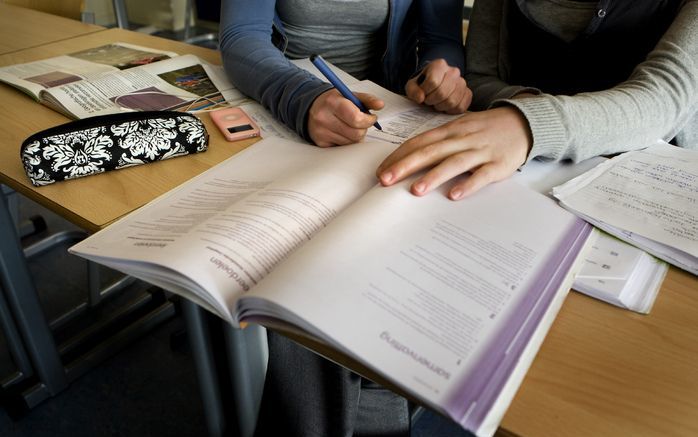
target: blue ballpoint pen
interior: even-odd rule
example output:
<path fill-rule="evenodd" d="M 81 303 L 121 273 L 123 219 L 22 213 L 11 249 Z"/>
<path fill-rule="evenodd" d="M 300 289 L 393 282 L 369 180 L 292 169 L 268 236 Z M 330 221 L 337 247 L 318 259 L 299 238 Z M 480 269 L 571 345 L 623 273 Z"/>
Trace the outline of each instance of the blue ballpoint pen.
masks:
<path fill-rule="evenodd" d="M 310 60 L 315 66 L 341 94 L 344 97 L 349 100 L 363 112 L 367 114 L 371 114 L 367 108 L 363 104 L 334 73 L 320 56 L 315 54 L 310 56 Z M 377 129 L 382 130 L 381 126 L 377 121 L 373 124 Z"/>

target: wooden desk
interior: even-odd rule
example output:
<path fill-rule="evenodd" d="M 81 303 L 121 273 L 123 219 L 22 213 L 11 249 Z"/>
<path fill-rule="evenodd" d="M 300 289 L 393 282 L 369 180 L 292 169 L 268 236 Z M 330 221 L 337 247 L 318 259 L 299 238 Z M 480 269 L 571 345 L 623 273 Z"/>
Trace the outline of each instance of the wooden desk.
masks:
<path fill-rule="evenodd" d="M 38 188 L 32 186 L 25 173 L 19 158 L 19 147 L 22 141 L 32 133 L 68 121 L 64 116 L 37 103 L 28 96 L 7 85 L 1 85 L 0 90 L 0 111 L 3 121 L 0 127 L 0 181 L 59 214 L 86 230 L 92 232 L 97 231 L 119 217 L 132 211 L 194 176 L 238 152 L 253 141 L 230 143 L 226 142 L 205 113 L 201 115 L 210 135 L 210 149 L 203 153 L 142 166 L 134 167 L 104 174 Z M 112 42 L 126 42 L 176 52 L 180 54 L 192 53 L 209 62 L 220 63 L 219 55 L 216 51 L 121 29 L 111 29 L 0 56 L 0 66 L 32 61 L 74 52 Z"/>
<path fill-rule="evenodd" d="M 0 3 L 0 29 L 2 29 L 2 38 L 0 38 L 0 54 L 2 54 L 37 46 L 70 38 L 77 36 L 105 30 L 103 27 L 61 17 L 26 8 Z"/>
<path fill-rule="evenodd" d="M 620 309 L 577 293 L 571 293 L 564 305 L 502 423 L 503 435 L 538 436 L 681 436 L 698 435 L 698 318 L 698 278 L 672 267 L 669 272 L 650 314 L 642 315 Z"/>

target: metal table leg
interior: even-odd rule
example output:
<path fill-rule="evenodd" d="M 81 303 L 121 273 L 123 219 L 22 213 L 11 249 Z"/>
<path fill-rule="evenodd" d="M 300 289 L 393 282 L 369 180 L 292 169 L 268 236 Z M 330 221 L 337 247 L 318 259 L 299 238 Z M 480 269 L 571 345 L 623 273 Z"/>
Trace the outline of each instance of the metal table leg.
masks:
<path fill-rule="evenodd" d="M 252 437 L 255 429 L 258 412 L 260 407 L 268 357 L 266 331 L 261 326 L 251 325 L 243 329 L 235 328 L 209 313 L 191 301 L 182 298 L 182 310 L 191 347 L 193 352 L 208 429 L 211 436 L 221 436 Z M 225 350 L 224 354 L 216 353 Z"/>
<path fill-rule="evenodd" d="M 18 374 L 2 382 L 3 386 L 11 384 L 17 381 L 30 376 L 33 374 L 33 369 L 29 358 L 24 347 L 23 343 L 14 321 L 14 318 L 5 299 L 4 294 L 0 291 L 0 326 L 5 335 L 12 358 L 18 370 Z"/>
<path fill-rule="evenodd" d="M 232 388 L 233 409 L 237 423 L 239 437 L 249 437 L 253 436 L 260 407 L 268 359 L 266 332 L 264 328 L 258 325 L 250 325 L 243 329 L 235 328 L 228 324 L 224 324 L 224 331 L 228 366 Z"/>
<path fill-rule="evenodd" d="M 37 293 L 25 260 L 23 250 L 15 230 L 15 224 L 10 214 L 4 194 L 0 193 L 0 275 L 6 299 L 11 311 L 14 315 L 16 325 L 34 368 L 43 385 L 50 395 L 54 395 L 67 387 L 68 381 L 51 332 L 39 302 Z"/>
<path fill-rule="evenodd" d="M 207 315 L 206 311 L 194 303 L 186 299 L 182 299 L 182 314 L 184 319 L 190 346 L 192 350 L 203 404 L 206 417 L 206 422 L 210 437 L 220 437 L 226 435 L 228 428 L 225 418 L 220 379 L 219 379 L 208 328 L 205 318 Z"/>

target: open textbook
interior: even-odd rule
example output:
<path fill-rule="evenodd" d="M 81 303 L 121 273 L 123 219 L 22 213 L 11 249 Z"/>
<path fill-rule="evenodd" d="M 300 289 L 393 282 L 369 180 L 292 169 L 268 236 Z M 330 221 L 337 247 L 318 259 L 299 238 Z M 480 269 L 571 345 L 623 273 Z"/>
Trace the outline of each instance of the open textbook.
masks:
<path fill-rule="evenodd" d="M 387 189 L 376 184 L 374 169 L 396 146 L 385 142 L 367 142 L 339 148 L 319 148 L 268 137 L 72 247 L 71 252 L 158 285 L 194 301 L 233 324 L 253 322 L 292 333 L 329 347 L 345 363 L 358 363 L 408 395 L 442 413 L 480 436 L 492 436 L 566 295 L 591 227 L 546 197 L 511 180 L 491 185 L 459 203 L 448 200 L 442 191 L 419 198 L 408 193 L 408 181 Z"/>
<path fill-rule="evenodd" d="M 0 80 L 25 92 L 41 103 L 71 118 L 82 118 L 125 111 L 144 110 L 174 110 L 191 111 L 228 101 L 240 100 L 243 96 L 229 83 L 221 67 L 208 64 L 193 55 L 179 56 L 175 53 L 156 50 L 124 43 L 114 43 L 70 54 L 32 62 L 7 66 L 0 68 Z"/>
<path fill-rule="evenodd" d="M 680 148 L 662 142 L 645 149 L 621 154 L 554 189 L 553 193 L 559 200 L 561 205 L 598 227 L 672 264 L 698 276 L 698 151 Z"/>

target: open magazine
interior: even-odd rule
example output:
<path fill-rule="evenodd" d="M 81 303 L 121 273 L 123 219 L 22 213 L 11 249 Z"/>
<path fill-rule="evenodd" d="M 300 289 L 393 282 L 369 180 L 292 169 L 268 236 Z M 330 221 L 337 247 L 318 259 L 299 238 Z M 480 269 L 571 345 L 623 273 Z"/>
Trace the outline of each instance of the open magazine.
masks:
<path fill-rule="evenodd" d="M 200 304 L 230 323 L 254 322 L 286 331 L 329 347 L 334 353 L 373 372 L 403 392 L 481 436 L 492 436 L 566 295 L 591 227 L 559 206 L 553 200 L 511 180 L 497 183 L 462 201 L 452 202 L 441 191 L 419 198 L 409 194 L 408 181 L 387 189 L 376 184 L 374 169 L 396 146 L 385 142 L 367 142 L 339 148 L 319 148 L 272 137 L 259 142 L 72 247 L 71 252 L 155 284 Z"/>
<path fill-rule="evenodd" d="M 192 55 L 179 56 L 175 53 L 156 50 L 124 43 L 114 43 L 78 52 L 38 61 L 8 66 L 0 68 L 0 80 L 25 92 L 41 103 L 71 118 L 82 118 L 126 111 L 149 110 L 172 110 L 193 111 L 224 102 L 241 99 L 242 95 L 229 83 L 221 67 L 207 64 Z"/>

